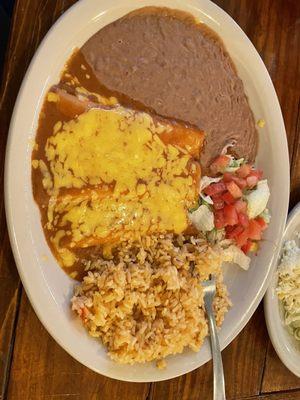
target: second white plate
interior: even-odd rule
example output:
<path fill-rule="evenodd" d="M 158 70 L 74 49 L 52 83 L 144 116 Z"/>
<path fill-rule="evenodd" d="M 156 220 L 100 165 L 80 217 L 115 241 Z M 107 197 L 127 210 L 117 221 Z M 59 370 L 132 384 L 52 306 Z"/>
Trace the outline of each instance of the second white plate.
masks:
<path fill-rule="evenodd" d="M 289 333 L 283 323 L 281 312 L 276 290 L 278 278 L 276 273 L 274 273 L 271 279 L 270 285 L 266 293 L 264 300 L 265 317 L 270 338 L 275 349 L 279 357 L 289 370 L 299 377 L 300 377 L 300 341 L 296 341 Z M 300 202 L 299 204 L 293 209 L 289 215 L 285 231 L 283 237 L 283 242 L 294 239 L 295 239 L 299 246 L 300 239 L 296 239 L 295 233 L 300 231 Z M 277 264 L 279 264 L 279 258 Z"/>

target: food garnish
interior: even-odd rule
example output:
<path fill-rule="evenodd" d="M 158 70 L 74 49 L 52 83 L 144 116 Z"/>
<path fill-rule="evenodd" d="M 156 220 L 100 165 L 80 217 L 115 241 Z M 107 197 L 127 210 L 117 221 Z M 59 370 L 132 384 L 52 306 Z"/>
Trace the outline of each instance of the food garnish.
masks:
<path fill-rule="evenodd" d="M 261 241 L 263 232 L 267 227 L 270 221 L 270 216 L 266 207 L 269 199 L 270 193 L 267 180 L 262 180 L 263 173 L 244 161 L 243 159 L 236 160 L 231 156 L 221 155 L 211 164 L 211 173 L 216 176 L 212 178 L 206 176 L 202 177 L 200 185 L 201 191 L 199 202 L 200 202 L 200 207 L 190 214 L 190 219 L 195 226 L 201 227 L 201 231 L 209 232 L 215 229 L 222 232 L 223 238 L 232 240 L 232 242 L 246 254 L 250 252 L 257 252 L 259 242 Z M 212 219 L 210 214 L 214 214 L 214 225 L 207 223 L 208 218 Z"/>
<path fill-rule="evenodd" d="M 277 271 L 278 275 L 278 282 L 276 291 L 283 308 L 284 316 L 284 323 L 288 330 L 296 340 L 300 341 L 300 247 L 296 244 L 296 240 L 289 240 L 284 243 L 281 261 Z M 295 235 L 300 239 L 300 234 Z"/>

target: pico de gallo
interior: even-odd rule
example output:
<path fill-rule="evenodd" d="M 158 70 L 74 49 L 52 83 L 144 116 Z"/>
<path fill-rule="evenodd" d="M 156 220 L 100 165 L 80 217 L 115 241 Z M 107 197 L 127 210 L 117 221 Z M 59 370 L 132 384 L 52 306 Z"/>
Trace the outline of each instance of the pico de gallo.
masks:
<path fill-rule="evenodd" d="M 246 254 L 250 252 L 256 252 L 264 230 L 266 229 L 270 221 L 270 216 L 267 208 L 266 208 L 270 193 L 267 181 L 263 179 L 263 172 L 247 163 L 242 159 L 237 160 L 228 155 L 221 155 L 213 161 L 210 167 L 212 177 L 204 176 L 201 181 L 199 205 L 196 209 L 191 210 L 190 215 L 191 222 L 201 231 L 210 235 L 213 232 L 223 239 L 229 239 Z"/>

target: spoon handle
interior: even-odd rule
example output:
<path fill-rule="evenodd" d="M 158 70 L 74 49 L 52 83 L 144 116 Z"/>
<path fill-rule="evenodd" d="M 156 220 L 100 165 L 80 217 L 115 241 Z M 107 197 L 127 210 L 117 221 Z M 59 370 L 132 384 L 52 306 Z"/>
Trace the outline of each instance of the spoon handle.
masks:
<path fill-rule="evenodd" d="M 223 366 L 220 348 L 217 331 L 215 318 L 213 312 L 212 299 L 209 295 L 204 297 L 208 321 L 210 332 L 210 339 L 211 347 L 213 362 L 213 400 L 226 400 L 225 389 L 225 384 Z"/>

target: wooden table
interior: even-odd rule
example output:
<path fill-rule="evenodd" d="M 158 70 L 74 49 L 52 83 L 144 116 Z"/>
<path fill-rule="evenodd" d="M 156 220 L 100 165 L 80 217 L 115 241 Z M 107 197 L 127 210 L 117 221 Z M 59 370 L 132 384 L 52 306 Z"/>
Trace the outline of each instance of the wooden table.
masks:
<path fill-rule="evenodd" d="M 65 399 L 138 400 L 207 400 L 211 398 L 212 388 L 212 367 L 210 362 L 195 371 L 176 379 L 156 384 L 138 384 L 115 381 L 96 374 L 72 359 L 63 349 L 58 346 L 45 330 L 34 313 L 22 288 L 12 255 L 7 233 L 2 195 L 0 221 L 0 356 L 0 399 L 19 400 L 61 400 Z M 264 61 L 274 83 L 282 108 L 288 137 L 291 167 L 291 208 L 300 200 L 300 110 L 299 106 L 300 80 L 300 0 L 219 0 L 215 2 L 231 15 L 251 39 Z M 300 381 L 285 368 L 276 355 L 267 334 L 262 305 L 261 304 L 255 314 L 243 331 L 223 353 L 228 399 L 300 400 Z M 3 172 L 4 152 L 10 119 L 17 93 L 27 67 L 39 43 L 54 22 L 76 0 L 16 0 L 9 44 L 0 94 L 0 160 Z"/>

